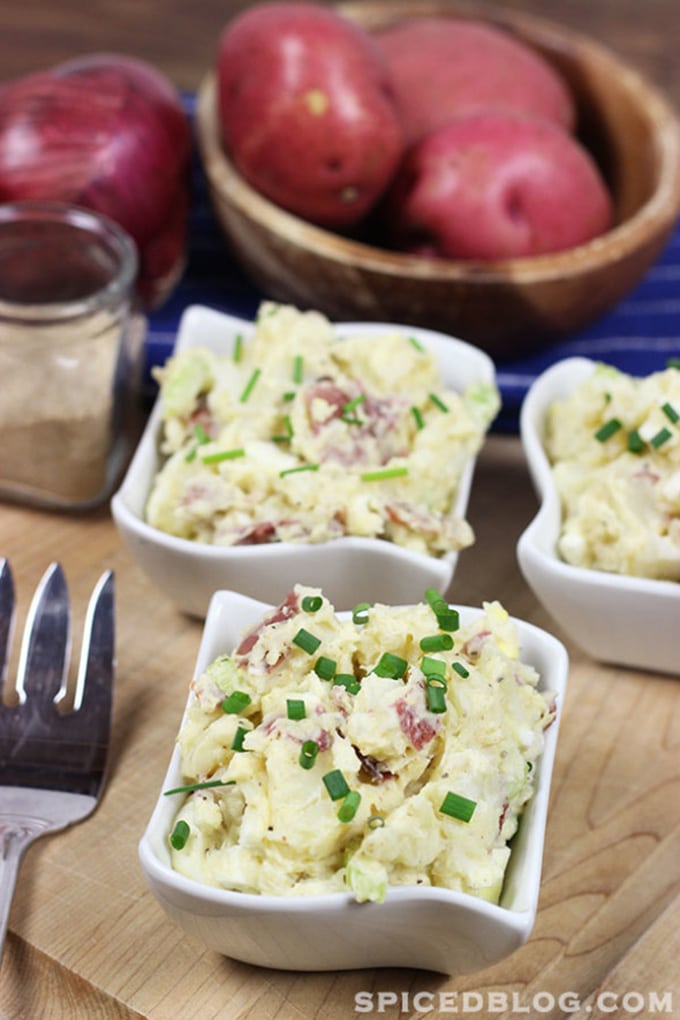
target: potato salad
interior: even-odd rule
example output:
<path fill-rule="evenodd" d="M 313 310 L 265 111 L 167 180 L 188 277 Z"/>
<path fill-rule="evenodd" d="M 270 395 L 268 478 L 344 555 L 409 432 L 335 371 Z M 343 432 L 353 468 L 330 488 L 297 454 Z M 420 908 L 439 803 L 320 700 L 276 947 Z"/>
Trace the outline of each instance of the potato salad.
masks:
<path fill-rule="evenodd" d="M 544 745 L 544 732 L 556 714 L 555 695 L 540 689 L 538 672 L 521 660 L 516 626 L 499 602 L 488 602 L 473 623 L 464 623 L 437 591 L 428 590 L 421 604 L 407 607 L 359 604 L 351 612 L 338 614 L 320 589 L 299 585 L 243 638 L 233 652 L 217 657 L 194 682 L 178 739 L 183 785 L 165 792 L 181 801 L 168 837 L 173 867 L 187 877 L 228 890 L 284 896 L 347 892 L 358 901 L 383 901 L 390 886 L 442 886 L 498 902 L 511 849 L 507 846 L 532 791 L 536 765 Z"/>
<path fill-rule="evenodd" d="M 187 349 L 176 354 L 157 372 L 163 413 L 162 452 L 164 460 L 148 500 L 146 515 L 149 524 L 178 537 L 226 547 L 274 542 L 317 543 L 347 535 L 380 538 L 434 556 L 471 545 L 474 537 L 468 522 L 454 510 L 462 473 L 479 448 L 500 404 L 496 387 L 484 381 L 458 394 L 444 384 L 436 358 L 414 338 L 397 333 L 342 336 L 319 312 L 301 312 L 292 307 L 266 303 L 260 307 L 252 337 L 235 339 L 233 349 L 219 356 L 209 349 Z"/>
<path fill-rule="evenodd" d="M 563 517 L 558 549 L 562 558 L 573 565 L 629 575 L 680 581 L 680 368 L 671 367 L 644 377 L 633 377 L 609 366 L 599 365 L 567 398 L 557 401 L 548 412 L 544 439 L 562 505 Z"/>

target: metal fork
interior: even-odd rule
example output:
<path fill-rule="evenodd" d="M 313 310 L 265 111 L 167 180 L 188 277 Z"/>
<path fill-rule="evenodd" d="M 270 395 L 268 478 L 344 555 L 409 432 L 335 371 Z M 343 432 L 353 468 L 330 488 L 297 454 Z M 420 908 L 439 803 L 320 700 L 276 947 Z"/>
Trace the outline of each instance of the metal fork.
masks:
<path fill-rule="evenodd" d="M 103 790 L 110 730 L 114 668 L 114 578 L 110 570 L 101 575 L 88 604 L 72 711 L 58 710 L 67 693 L 71 622 L 70 603 L 65 577 L 60 564 L 52 563 L 43 576 L 31 601 L 20 648 L 15 688 L 18 705 L 0 704 L 0 961 L 4 947 L 8 918 L 20 862 L 26 848 L 39 836 L 59 830 L 88 816 L 95 809 Z M 0 691 L 4 682 L 14 622 L 15 590 L 9 563 L 0 558 Z"/>

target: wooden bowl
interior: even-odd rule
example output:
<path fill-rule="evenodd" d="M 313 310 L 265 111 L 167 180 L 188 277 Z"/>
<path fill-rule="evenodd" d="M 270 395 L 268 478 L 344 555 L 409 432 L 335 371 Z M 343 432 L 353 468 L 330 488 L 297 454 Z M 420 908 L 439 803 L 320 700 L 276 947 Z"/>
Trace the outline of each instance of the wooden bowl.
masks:
<path fill-rule="evenodd" d="M 410 17 L 431 14 L 481 18 L 506 29 L 538 50 L 557 67 L 571 87 L 577 103 L 580 138 L 596 159 L 613 194 L 616 224 L 607 233 L 587 243 L 560 253 L 490 262 L 436 259 L 391 252 L 318 227 L 277 207 L 249 186 L 233 167 L 221 145 L 217 116 L 215 78 L 209 75 L 200 88 L 197 115 L 198 139 L 214 209 L 237 258 L 265 296 L 320 310 L 336 320 L 376 320 L 423 326 L 451 333 L 479 346 L 500 361 L 542 346 L 580 329 L 616 304 L 637 283 L 665 245 L 680 211 L 680 128 L 677 116 L 665 98 L 635 71 L 598 44 L 570 30 L 527 15 L 484 4 L 375 0 L 339 4 L 338 9 L 371 30 Z"/>

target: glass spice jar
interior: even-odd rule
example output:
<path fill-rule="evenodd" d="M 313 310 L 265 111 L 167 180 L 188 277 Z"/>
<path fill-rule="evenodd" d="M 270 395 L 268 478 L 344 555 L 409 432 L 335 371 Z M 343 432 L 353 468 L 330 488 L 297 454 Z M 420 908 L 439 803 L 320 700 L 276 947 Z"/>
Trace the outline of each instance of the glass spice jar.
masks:
<path fill-rule="evenodd" d="M 0 498 L 51 508 L 84 510 L 98 505 L 110 496 L 126 464 L 135 434 L 141 374 L 145 319 L 133 307 L 138 260 L 134 242 L 117 224 L 94 212 L 62 203 L 24 202 L 0 205 Z"/>

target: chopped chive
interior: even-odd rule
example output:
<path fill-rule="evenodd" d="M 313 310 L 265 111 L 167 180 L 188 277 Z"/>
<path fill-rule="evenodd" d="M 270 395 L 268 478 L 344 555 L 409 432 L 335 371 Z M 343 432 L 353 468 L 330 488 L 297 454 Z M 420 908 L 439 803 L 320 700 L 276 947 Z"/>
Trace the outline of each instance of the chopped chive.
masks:
<path fill-rule="evenodd" d="M 418 351 L 422 353 L 426 350 L 418 339 L 415 336 L 411 335 L 408 338 L 412 346 Z"/>
<path fill-rule="evenodd" d="M 282 396 L 282 400 L 285 402 L 290 402 L 294 400 L 296 396 L 296 391 L 285 391 Z"/>
<path fill-rule="evenodd" d="M 219 451 L 214 453 L 202 455 L 201 458 L 202 462 L 206 464 L 215 464 L 223 461 L 235 459 L 245 456 L 245 450 L 242 448 L 236 448 L 231 450 Z"/>
<path fill-rule="evenodd" d="M 352 399 L 345 403 L 341 409 L 341 414 L 349 414 L 356 409 L 357 406 L 364 402 L 366 398 L 365 394 L 361 394 L 356 397 Z"/>
<path fill-rule="evenodd" d="M 231 750 L 238 752 L 244 752 L 243 742 L 246 735 L 249 731 L 246 727 L 239 726 L 236 732 L 231 745 Z"/>
<path fill-rule="evenodd" d="M 618 418 L 611 418 L 598 429 L 595 433 L 595 439 L 600 442 L 605 442 L 613 435 L 623 427 Z"/>
<path fill-rule="evenodd" d="M 227 698 L 222 701 L 221 706 L 223 711 L 227 714 L 238 714 L 251 703 L 251 698 L 247 693 L 236 690 L 231 693 Z"/>
<path fill-rule="evenodd" d="M 337 665 L 335 661 L 328 657 L 324 656 L 320 656 L 317 660 L 314 666 L 314 671 L 322 680 L 331 680 L 335 674 Z"/>
<path fill-rule="evenodd" d="M 364 424 L 363 420 L 355 416 L 351 416 L 343 414 L 341 414 L 340 419 L 346 424 L 351 425 L 355 425 L 360 426 Z"/>
<path fill-rule="evenodd" d="M 445 797 L 439 809 L 443 813 L 462 821 L 469 822 L 473 814 L 476 807 L 476 802 L 456 793 L 448 792 Z"/>
<path fill-rule="evenodd" d="M 230 785 L 234 785 L 234 781 L 223 781 L 218 779 L 216 780 L 210 780 L 181 786 L 164 791 L 164 795 L 168 796 L 183 793 L 188 793 L 200 790 Z"/>
<path fill-rule="evenodd" d="M 371 604 L 367 602 L 360 602 L 353 607 L 352 612 L 352 620 L 355 625 L 362 625 L 368 622 Z"/>
<path fill-rule="evenodd" d="M 323 598 L 320 596 L 306 596 L 302 598 L 301 607 L 305 612 L 314 613 L 320 609 L 323 603 Z"/>
<path fill-rule="evenodd" d="M 300 628 L 292 640 L 293 643 L 306 652 L 311 655 L 322 644 L 320 639 L 303 628 Z"/>
<path fill-rule="evenodd" d="M 350 790 L 348 785 L 342 773 L 338 768 L 325 774 L 322 778 L 327 791 L 331 799 L 335 801 L 346 797 Z"/>
<path fill-rule="evenodd" d="M 661 409 L 671 423 L 676 424 L 680 419 L 680 415 L 668 401 L 662 405 Z"/>
<path fill-rule="evenodd" d="M 449 633 L 442 633 L 423 637 L 420 641 L 420 647 L 422 651 L 427 652 L 446 650 L 452 650 L 454 642 Z"/>
<path fill-rule="evenodd" d="M 305 740 L 302 744 L 299 757 L 299 764 L 304 768 L 310 770 L 313 766 L 317 757 L 319 748 L 317 742 L 313 740 Z"/>
<path fill-rule="evenodd" d="M 193 446 L 188 452 L 185 457 L 185 461 L 188 463 L 192 462 L 196 458 L 198 450 L 198 446 Z"/>
<path fill-rule="evenodd" d="M 435 394 L 430 392 L 429 398 L 433 404 L 437 407 L 443 412 L 449 412 L 449 407 Z"/>
<path fill-rule="evenodd" d="M 368 828 L 373 829 L 384 827 L 385 823 L 384 817 L 380 815 L 371 815 L 368 819 L 366 824 Z"/>
<path fill-rule="evenodd" d="M 429 656 L 424 656 L 421 663 L 421 669 L 424 675 L 429 676 L 435 675 L 444 676 L 446 672 L 446 663 L 442 660 L 436 659 Z"/>
<path fill-rule="evenodd" d="M 443 678 L 435 676 L 429 677 L 426 683 L 426 696 L 428 709 L 433 713 L 440 714 L 446 712 L 446 685 Z"/>
<path fill-rule="evenodd" d="M 293 381 L 297 384 L 301 384 L 303 380 L 303 371 L 304 361 L 302 355 L 295 355 L 293 363 Z"/>
<path fill-rule="evenodd" d="M 388 678 L 399 679 L 403 677 L 406 671 L 408 664 L 406 660 L 392 653 L 384 652 L 373 671 L 378 676 Z"/>
<path fill-rule="evenodd" d="M 256 367 L 253 371 L 240 397 L 240 402 L 244 403 L 248 401 L 257 382 L 261 374 L 261 369 Z"/>
<path fill-rule="evenodd" d="M 179 820 L 176 824 L 170 836 L 170 843 L 174 850 L 182 850 L 185 846 L 188 840 L 190 833 L 190 828 L 188 824 L 185 820 Z"/>
<path fill-rule="evenodd" d="M 460 620 L 458 611 L 447 606 L 436 613 L 437 620 L 439 628 L 443 631 L 450 632 L 458 631 L 460 624 Z"/>
<path fill-rule="evenodd" d="M 427 589 L 424 594 L 424 597 L 428 604 L 434 610 L 436 606 L 442 604 L 448 608 L 448 604 L 441 593 L 435 588 L 432 587 Z"/>
<path fill-rule="evenodd" d="M 291 440 L 293 436 L 293 429 L 291 420 L 289 416 L 285 414 L 283 421 L 284 429 L 284 433 L 271 436 L 271 440 L 275 442 L 286 442 Z"/>
<path fill-rule="evenodd" d="M 672 438 L 672 434 L 670 430 L 664 427 L 650 439 L 650 443 L 653 448 L 657 449 L 670 439 Z"/>
<path fill-rule="evenodd" d="M 242 334 L 237 334 L 234 340 L 233 351 L 233 361 L 238 364 L 242 358 L 243 339 Z"/>
<path fill-rule="evenodd" d="M 361 481 L 377 481 L 406 476 L 408 475 L 408 467 L 404 466 L 388 468 L 378 470 L 365 472 L 360 475 Z"/>
<path fill-rule="evenodd" d="M 344 798 L 337 813 L 338 819 L 344 823 L 348 823 L 353 820 L 357 812 L 361 799 L 361 794 L 357 791 L 350 791 Z"/>
<path fill-rule="evenodd" d="M 667 368 L 680 369 L 680 358 L 672 357 L 667 360 L 666 365 Z"/>
<path fill-rule="evenodd" d="M 644 451 L 646 445 L 639 432 L 637 429 L 633 429 L 628 433 L 627 440 L 627 447 L 629 451 L 636 454 Z"/>
<path fill-rule="evenodd" d="M 422 414 L 419 408 L 415 405 L 411 407 L 411 412 L 415 421 L 418 430 L 422 430 L 424 426 L 424 422 Z"/>
<path fill-rule="evenodd" d="M 462 664 L 458 662 L 452 663 L 452 668 L 463 678 L 469 677 L 469 672 Z"/>
<path fill-rule="evenodd" d="M 333 678 L 333 686 L 343 686 L 351 694 L 357 694 L 361 689 L 361 685 L 360 683 L 353 674 L 349 674 L 337 673 Z"/>
<path fill-rule="evenodd" d="M 305 702 L 300 699 L 287 699 L 287 718 L 295 721 L 303 719 L 306 717 L 306 711 Z"/>
<path fill-rule="evenodd" d="M 197 423 L 194 428 L 194 435 L 199 444 L 203 445 L 210 442 L 210 437 L 205 430 L 205 428 L 199 423 Z"/>
<path fill-rule="evenodd" d="M 319 470 L 320 464 L 305 464 L 283 470 L 279 472 L 279 477 L 283 477 L 290 474 L 308 471 L 315 471 Z"/>

